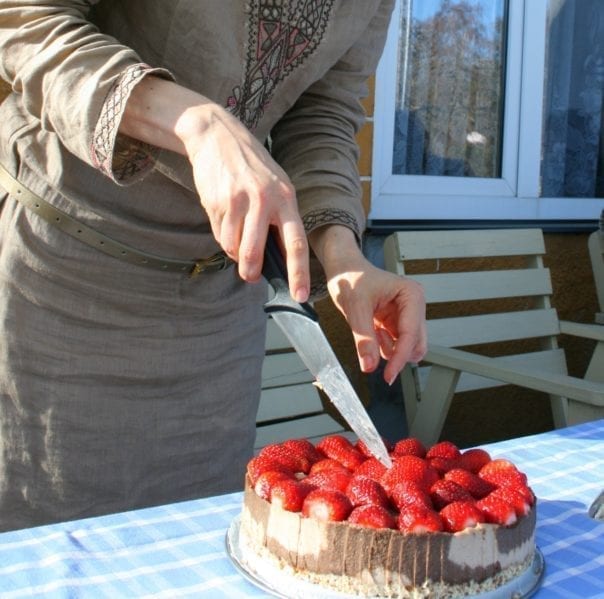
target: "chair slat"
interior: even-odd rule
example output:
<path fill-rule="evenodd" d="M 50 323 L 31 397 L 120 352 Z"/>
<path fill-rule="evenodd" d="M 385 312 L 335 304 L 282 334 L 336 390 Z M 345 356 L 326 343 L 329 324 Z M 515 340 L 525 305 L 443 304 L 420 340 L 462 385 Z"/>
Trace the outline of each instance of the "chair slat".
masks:
<path fill-rule="evenodd" d="M 294 384 L 312 382 L 314 379 L 296 352 L 289 353 L 273 354 L 266 355 L 263 363 L 262 372 L 262 389 L 287 386 Z"/>
<path fill-rule="evenodd" d="M 541 229 L 507 229 L 505 230 L 485 230 L 463 231 L 456 230 L 444 231 L 407 231 L 395 234 L 397 242 L 398 260 L 445 258 L 458 258 L 498 256 L 545 255 L 545 247 Z"/>
<path fill-rule="evenodd" d="M 414 275 L 410 277 L 423 285 L 427 303 L 437 303 L 453 301 L 479 300 L 497 298 L 551 295 L 552 291 L 551 279 L 549 269 L 533 269 L 488 271 L 457 273 L 445 273 Z"/>
<path fill-rule="evenodd" d="M 267 322 L 267 327 L 265 349 L 268 351 L 277 351 L 291 348 L 291 344 L 278 325 L 270 317 Z"/>
<path fill-rule="evenodd" d="M 428 338 L 441 345 L 451 347 L 460 347 L 477 344 L 551 336 L 559 334 L 559 323 L 555 309 L 545 309 L 541 310 L 531 310 L 449 318 L 433 319 L 427 322 Z"/>
<path fill-rule="evenodd" d="M 317 413 L 323 411 L 323 405 L 317 389 L 313 384 L 308 383 L 300 385 L 294 385 L 290 387 L 282 387 L 270 389 L 266 389 L 262 391 L 256 419 L 257 423 Z"/>
<path fill-rule="evenodd" d="M 269 444 L 281 442 L 289 439 L 302 438 L 316 439 L 331 434 L 339 434 L 344 431 L 343 427 L 335 420 L 327 414 L 320 414 L 322 415 L 311 416 L 307 418 L 301 418 L 272 425 L 258 426 L 256 430 L 255 450 Z"/>

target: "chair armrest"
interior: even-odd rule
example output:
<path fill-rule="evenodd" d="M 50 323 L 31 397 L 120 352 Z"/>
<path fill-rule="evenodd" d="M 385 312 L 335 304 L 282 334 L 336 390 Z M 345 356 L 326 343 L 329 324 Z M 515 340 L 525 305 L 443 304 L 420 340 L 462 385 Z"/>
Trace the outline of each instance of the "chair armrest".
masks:
<path fill-rule="evenodd" d="M 604 326 L 598 324 L 578 323 L 564 320 L 560 320 L 560 329 L 562 333 L 579 337 L 587 338 L 602 342 L 604 342 Z"/>
<path fill-rule="evenodd" d="M 488 357 L 475 354 L 457 349 L 430 344 L 424 361 L 428 363 L 497 380 L 506 383 L 516 385 L 575 400 L 592 405 L 604 407 L 604 384 L 543 370 L 536 371 Z"/>

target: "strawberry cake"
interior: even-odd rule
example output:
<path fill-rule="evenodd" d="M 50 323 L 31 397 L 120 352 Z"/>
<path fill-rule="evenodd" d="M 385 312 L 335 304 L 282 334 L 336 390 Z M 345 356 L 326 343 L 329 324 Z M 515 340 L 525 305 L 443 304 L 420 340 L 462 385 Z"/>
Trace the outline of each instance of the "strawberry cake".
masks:
<path fill-rule="evenodd" d="M 387 447 L 393 464 L 388 470 L 358 442 L 354 444 L 343 436 L 333 435 L 314 445 L 307 440 L 298 439 L 268 446 L 248 463 L 239 535 L 243 558 L 254 569 L 259 560 L 270 564 L 288 577 L 340 593 L 370 597 L 460 597 L 493 591 L 522 575 L 535 559 L 536 504 L 526 476 L 507 459 L 493 459 L 484 449 L 461 450 L 450 442 L 440 442 L 426 449 L 417 439 L 405 439 Z"/>

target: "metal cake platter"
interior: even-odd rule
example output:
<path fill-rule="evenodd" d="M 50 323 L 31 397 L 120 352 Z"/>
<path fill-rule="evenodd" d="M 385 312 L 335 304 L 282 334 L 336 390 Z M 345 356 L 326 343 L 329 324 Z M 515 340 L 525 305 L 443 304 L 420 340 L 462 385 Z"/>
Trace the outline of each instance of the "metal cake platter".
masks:
<path fill-rule="evenodd" d="M 240 532 L 240 517 L 235 517 L 227 531 L 225 541 L 227 554 L 234 566 L 244 578 L 260 589 L 276 597 L 284 599 L 359 599 L 359 595 L 352 595 L 329 589 L 298 577 L 280 568 L 274 563 L 255 555 L 251 556 L 242 540 Z M 496 589 L 492 591 L 471 595 L 471 599 L 525 599 L 531 597 L 538 589 L 542 581 L 545 569 L 545 560 L 540 549 L 536 548 L 534 560 L 530 567 L 517 577 Z M 377 597 L 368 597 L 365 599 L 380 599 Z"/>

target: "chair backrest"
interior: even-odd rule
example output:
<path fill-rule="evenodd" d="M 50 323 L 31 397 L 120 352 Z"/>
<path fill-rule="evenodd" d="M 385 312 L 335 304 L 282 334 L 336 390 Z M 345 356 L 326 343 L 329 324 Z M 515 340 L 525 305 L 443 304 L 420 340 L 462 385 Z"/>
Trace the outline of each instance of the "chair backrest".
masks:
<path fill-rule="evenodd" d="M 277 325 L 269 318 L 267 325 L 266 350 L 262 373 L 262 392 L 256 421 L 257 425 L 256 450 L 269 444 L 295 438 L 307 438 L 314 442 L 329 434 L 344 433 L 344 427 L 325 411 L 319 392 L 313 383 L 314 379 Z"/>
<path fill-rule="evenodd" d="M 398 232 L 388 237 L 384 247 L 386 269 L 417 280 L 423 285 L 426 296 L 429 341 L 444 346 L 457 347 L 509 361 L 516 361 L 545 370 L 567 374 L 565 355 L 558 347 L 556 338 L 560 331 L 558 315 L 549 302 L 552 291 L 550 272 L 544 265 L 542 257 L 545 253 L 544 237 L 540 229 L 412 231 Z M 427 377 L 426 368 L 416 369 L 411 367 L 404 370 L 402 379 L 406 408 L 409 396 L 417 397 Z M 456 391 L 466 391 L 501 385 L 496 381 L 463 373 L 458 383 Z"/>
<path fill-rule="evenodd" d="M 596 290 L 600 311 L 596 316 L 596 321 L 600 324 L 604 324 L 604 231 L 599 230 L 592 233 L 589 237 L 588 242 L 588 246 Z"/>

